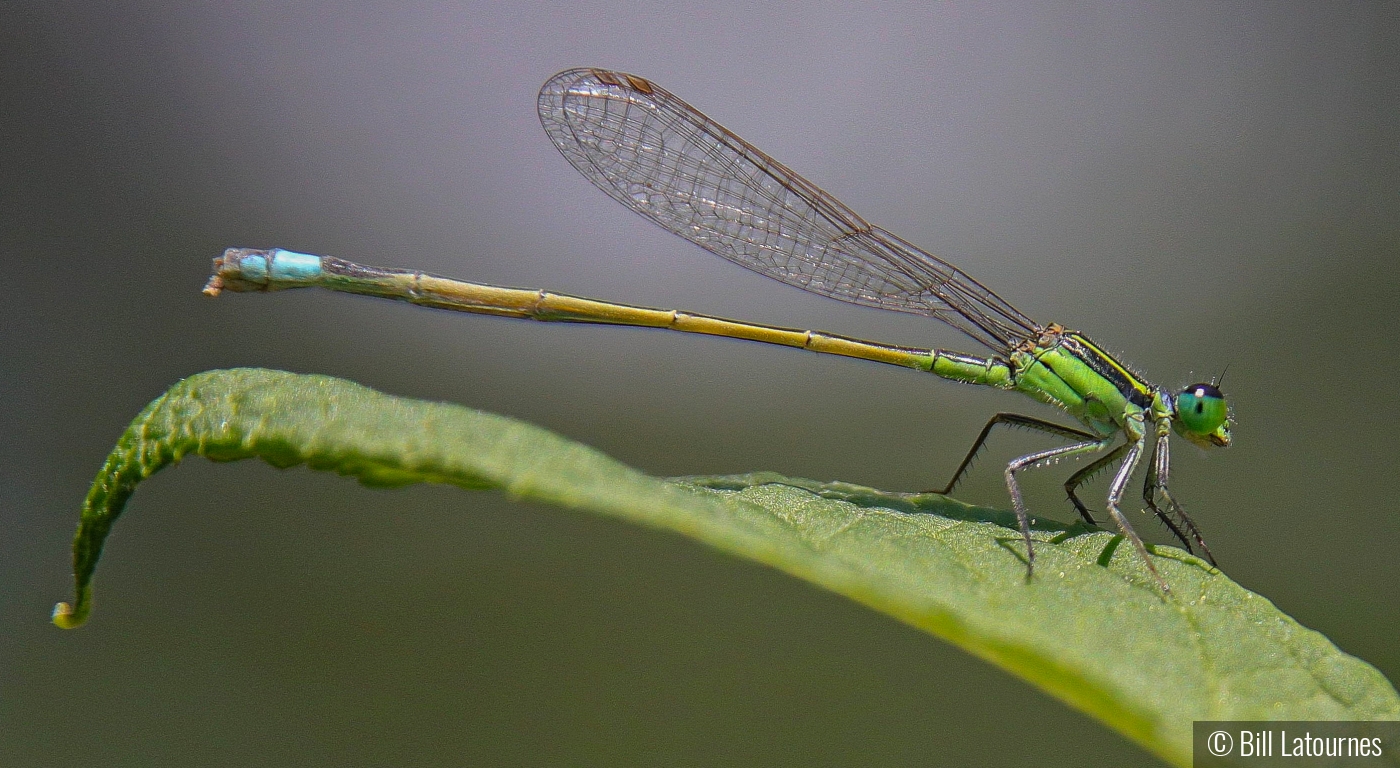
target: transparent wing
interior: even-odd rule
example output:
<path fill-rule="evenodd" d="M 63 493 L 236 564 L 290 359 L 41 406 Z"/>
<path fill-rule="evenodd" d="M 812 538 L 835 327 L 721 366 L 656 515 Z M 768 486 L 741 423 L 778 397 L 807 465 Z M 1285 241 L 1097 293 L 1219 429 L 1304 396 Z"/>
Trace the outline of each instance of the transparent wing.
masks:
<path fill-rule="evenodd" d="M 574 69 L 556 75 L 543 86 L 538 99 L 539 118 L 552 141 L 575 168 L 613 198 L 670 231 L 746 268 L 808 291 L 855 304 L 936 317 L 998 352 L 1007 352 L 1021 340 L 1038 336 L 1038 326 L 987 288 L 952 265 L 867 222 L 835 198 L 660 87 L 633 75 L 594 69 Z"/>

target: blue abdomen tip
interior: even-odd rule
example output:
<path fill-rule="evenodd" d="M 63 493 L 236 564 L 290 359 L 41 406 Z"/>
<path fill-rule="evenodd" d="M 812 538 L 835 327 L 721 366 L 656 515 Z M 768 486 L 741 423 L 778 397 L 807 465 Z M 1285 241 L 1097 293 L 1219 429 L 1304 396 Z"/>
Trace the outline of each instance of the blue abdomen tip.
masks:
<path fill-rule="evenodd" d="M 277 248 L 271 251 L 268 268 L 268 277 L 271 283 L 305 283 L 318 281 L 321 275 L 321 260 L 319 256 Z"/>

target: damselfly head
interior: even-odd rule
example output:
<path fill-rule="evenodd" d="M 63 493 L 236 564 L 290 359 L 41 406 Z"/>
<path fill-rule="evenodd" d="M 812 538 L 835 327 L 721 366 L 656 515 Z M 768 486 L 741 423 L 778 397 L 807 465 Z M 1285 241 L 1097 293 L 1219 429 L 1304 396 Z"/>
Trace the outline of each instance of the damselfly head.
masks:
<path fill-rule="evenodd" d="M 1229 410 L 1223 394 L 1215 383 L 1198 383 L 1186 387 L 1175 399 L 1175 412 L 1172 425 L 1179 434 L 1201 447 L 1228 447 L 1230 443 L 1229 420 Z"/>

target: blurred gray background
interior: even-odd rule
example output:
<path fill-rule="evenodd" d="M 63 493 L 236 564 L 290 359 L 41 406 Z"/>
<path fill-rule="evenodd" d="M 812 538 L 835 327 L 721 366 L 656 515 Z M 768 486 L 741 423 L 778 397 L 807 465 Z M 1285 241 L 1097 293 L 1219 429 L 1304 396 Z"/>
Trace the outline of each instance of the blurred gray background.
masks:
<path fill-rule="evenodd" d="M 664 233 L 596 191 L 556 153 L 534 116 L 537 87 L 566 66 L 605 66 L 650 77 L 826 188 L 873 221 L 957 263 L 1033 317 L 1081 329 L 1163 385 L 1181 386 L 1221 372 L 1237 418 L 1235 448 L 1207 455 L 1179 443 L 1173 481 L 1229 575 L 1397 680 L 1397 328 L 1400 221 L 1400 7 L 1393 3 L 1139 3 L 887 5 L 567 3 L 94 3 L 0 2 L 0 739 L 3 765 L 1019 765 L 1156 764 L 1133 744 L 1005 674 L 899 623 L 794 580 L 677 537 L 567 511 L 433 486 L 378 492 L 331 475 L 193 460 L 144 484 L 108 543 L 92 624 L 69 634 L 47 624 L 51 603 L 70 594 L 69 541 L 87 485 L 130 418 L 174 381 L 204 369 L 251 365 L 339 375 L 395 394 L 457 402 L 538 423 L 656 475 L 771 471 L 909 490 L 942 484 L 984 421 L 998 409 L 1052 415 L 1028 401 L 877 365 L 681 334 L 494 320 L 321 292 L 201 297 L 210 259 L 228 245 L 279 246 L 507 285 L 528 286 L 970 352 L 981 350 L 936 322 L 847 306 L 765 280 Z M 1045 442 L 1012 432 L 998 438 L 959 497 L 1004 506 L 998 464 Z M 1059 487 L 1068 466 L 1029 479 L 1031 505 L 1050 518 L 1072 519 Z"/>

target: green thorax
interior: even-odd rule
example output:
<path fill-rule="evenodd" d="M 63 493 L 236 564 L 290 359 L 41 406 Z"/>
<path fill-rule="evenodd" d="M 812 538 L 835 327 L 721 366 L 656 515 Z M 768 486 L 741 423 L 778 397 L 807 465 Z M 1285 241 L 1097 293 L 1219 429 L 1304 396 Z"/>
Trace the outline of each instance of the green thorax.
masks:
<path fill-rule="evenodd" d="M 1140 415 L 1162 405 L 1156 389 L 1079 333 L 1051 323 L 1036 340 L 1028 340 L 1012 352 L 1009 359 L 1015 389 L 1042 402 L 1061 408 L 1088 426 L 1096 433 L 1107 436 L 1128 428 L 1129 418 L 1141 424 Z"/>

